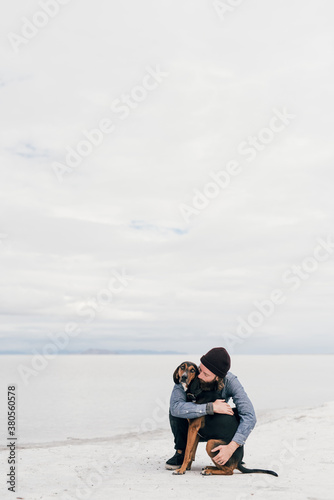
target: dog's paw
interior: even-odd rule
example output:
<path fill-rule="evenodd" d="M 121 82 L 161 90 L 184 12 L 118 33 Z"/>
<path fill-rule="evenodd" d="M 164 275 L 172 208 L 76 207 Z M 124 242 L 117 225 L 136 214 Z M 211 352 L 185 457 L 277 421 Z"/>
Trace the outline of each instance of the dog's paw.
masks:
<path fill-rule="evenodd" d="M 210 466 L 205 466 L 207 467 L 203 467 L 202 470 L 201 474 L 204 475 L 213 475 L 212 472 L 212 470 L 216 470 L 217 468 L 218 467 Z"/>
<path fill-rule="evenodd" d="M 181 471 L 181 469 L 177 469 L 175 470 L 174 470 L 172 474 L 175 475 L 180 475 L 185 474 L 185 471 Z"/>

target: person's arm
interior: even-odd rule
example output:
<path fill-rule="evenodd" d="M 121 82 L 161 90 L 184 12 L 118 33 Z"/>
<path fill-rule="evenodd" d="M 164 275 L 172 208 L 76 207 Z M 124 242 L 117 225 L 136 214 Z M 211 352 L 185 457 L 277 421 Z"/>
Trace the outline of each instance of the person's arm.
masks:
<path fill-rule="evenodd" d="M 175 384 L 171 394 L 170 403 L 170 411 L 173 417 L 186 418 L 192 419 L 203 416 L 207 414 L 207 404 L 198 404 L 186 401 L 186 394 L 181 384 Z"/>
<path fill-rule="evenodd" d="M 246 440 L 256 424 L 256 417 L 253 405 L 236 376 L 231 373 L 226 382 L 225 388 L 227 401 L 231 396 L 236 406 L 240 417 L 240 422 L 234 437 L 228 445 L 219 445 L 215 448 L 211 450 L 214 452 L 218 452 L 214 459 L 217 464 L 224 465 L 229 459 L 238 447 L 244 445 Z"/>
<path fill-rule="evenodd" d="M 249 435 L 254 428 L 256 423 L 256 417 L 254 408 L 250 400 L 243 387 L 236 376 L 231 374 L 228 380 L 226 391 L 226 396 L 232 398 L 235 405 L 236 405 L 240 418 L 240 422 L 236 432 L 232 440 L 239 445 L 244 445 Z"/>

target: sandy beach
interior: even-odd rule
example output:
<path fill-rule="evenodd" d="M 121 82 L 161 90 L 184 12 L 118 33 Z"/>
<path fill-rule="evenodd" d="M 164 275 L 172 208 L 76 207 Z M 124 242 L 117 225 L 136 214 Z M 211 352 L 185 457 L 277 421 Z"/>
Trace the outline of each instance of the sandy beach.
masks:
<path fill-rule="evenodd" d="M 73 500 L 78 499 L 107 500 L 111 498 L 133 499 L 156 498 L 164 499 L 189 497 L 199 499 L 218 494 L 232 500 L 261 499 L 332 500 L 333 474 L 334 402 L 321 400 L 327 397 L 334 399 L 330 388 L 321 392 L 318 380 L 330 380 L 333 369 L 333 356 L 314 356 L 313 361 L 317 375 L 304 385 L 311 356 L 234 356 L 234 371 L 239 375 L 256 407 L 258 423 L 246 442 L 244 460 L 247 467 L 268 468 L 277 471 L 279 478 L 261 474 L 244 475 L 236 471 L 233 476 L 205 477 L 201 475 L 201 468 L 212 463 L 206 453 L 204 443 L 199 443 L 196 459 L 191 470 L 183 476 L 175 476 L 165 468 L 165 461 L 173 455 L 173 437 L 168 425 L 168 398 L 173 384 L 170 373 L 180 356 L 131 356 L 131 364 L 133 371 L 124 387 L 115 383 L 114 374 L 129 358 L 122 356 L 65 356 L 57 358 L 45 371 L 24 387 L 16 368 L 30 357 L 2 357 L 1 378 L 17 383 L 18 394 L 18 419 L 17 472 L 15 493 L 7 490 L 5 477 L 8 472 L 4 411 L 1 411 L 1 438 L 2 485 L 1 498 L 30 500 L 49 499 Z M 151 376 L 157 366 L 161 367 L 160 376 L 153 380 Z M 278 390 L 280 380 L 284 390 Z M 265 371 L 266 380 L 260 374 Z"/>
<path fill-rule="evenodd" d="M 20 477 L 17 496 L 8 493 L 8 498 L 23 498 L 27 500 L 48 499 L 82 499 L 105 500 L 109 498 L 137 499 L 152 498 L 209 498 L 218 493 L 228 499 L 239 500 L 254 499 L 329 500 L 333 499 L 333 450 L 334 430 L 333 426 L 334 402 L 315 408 L 276 411 L 263 415 L 247 443 L 245 453 L 245 464 L 250 467 L 272 468 L 278 472 L 279 478 L 260 474 L 245 475 L 235 471 L 233 476 L 204 477 L 200 474 L 202 467 L 211 463 L 205 451 L 205 444 L 200 442 L 196 459 L 191 470 L 183 476 L 175 476 L 164 467 L 165 460 L 172 454 L 170 431 L 163 430 L 99 440 L 77 440 L 23 447 L 19 452 L 20 459 L 19 466 Z"/>

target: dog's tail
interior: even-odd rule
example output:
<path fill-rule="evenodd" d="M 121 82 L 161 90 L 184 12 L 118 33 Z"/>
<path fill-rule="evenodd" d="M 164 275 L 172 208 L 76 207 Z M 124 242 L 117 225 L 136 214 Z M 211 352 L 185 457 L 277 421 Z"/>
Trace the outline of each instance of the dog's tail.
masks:
<path fill-rule="evenodd" d="M 278 474 L 275 472 L 271 470 L 259 469 L 249 469 L 245 467 L 240 463 L 237 468 L 240 472 L 245 473 L 260 473 L 269 474 L 278 477 Z"/>

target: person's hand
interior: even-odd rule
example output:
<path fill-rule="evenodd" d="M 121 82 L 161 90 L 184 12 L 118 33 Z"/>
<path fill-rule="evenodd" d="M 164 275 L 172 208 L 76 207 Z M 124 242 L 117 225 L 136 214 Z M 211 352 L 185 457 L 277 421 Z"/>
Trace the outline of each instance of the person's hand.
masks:
<path fill-rule="evenodd" d="M 218 399 L 213 402 L 213 409 L 214 413 L 233 415 L 234 415 L 233 411 L 230 405 L 226 403 L 224 399 Z"/>
<path fill-rule="evenodd" d="M 220 445 L 210 450 L 213 452 L 219 451 L 216 456 L 212 458 L 213 462 L 219 465 L 224 465 L 229 459 L 232 455 L 234 451 L 229 445 Z"/>

